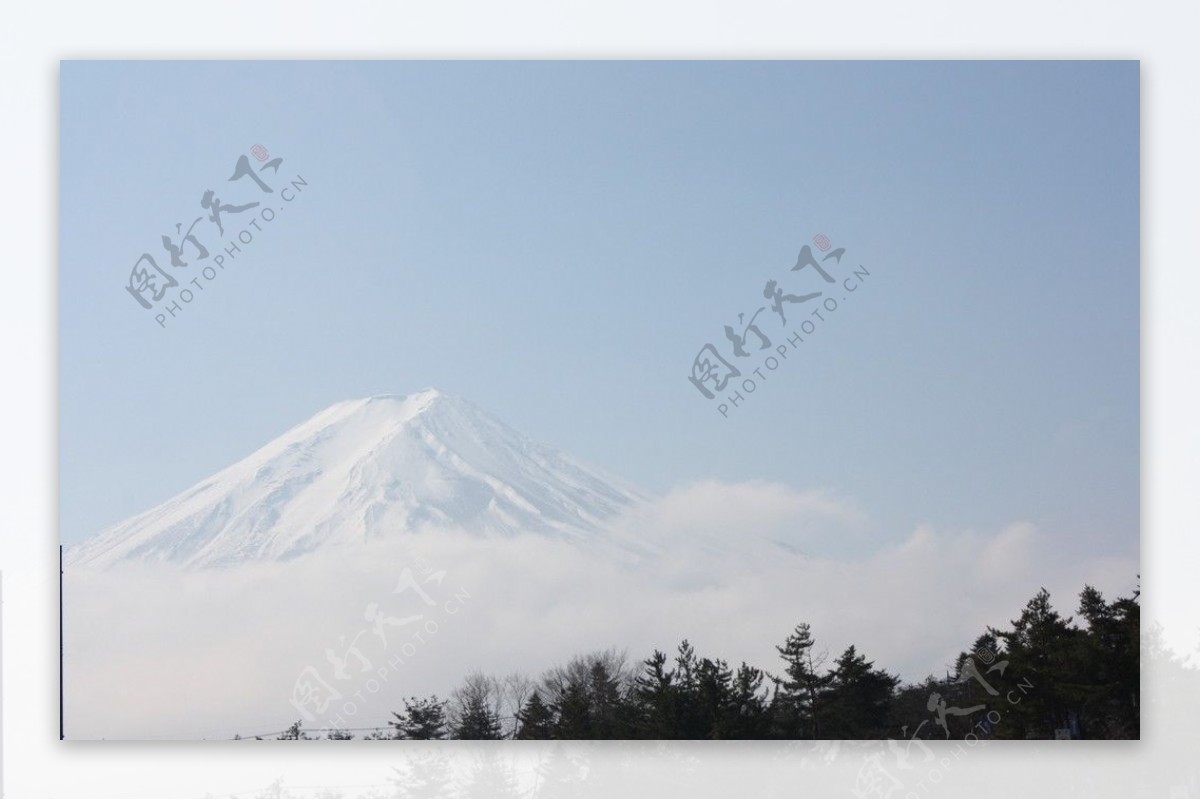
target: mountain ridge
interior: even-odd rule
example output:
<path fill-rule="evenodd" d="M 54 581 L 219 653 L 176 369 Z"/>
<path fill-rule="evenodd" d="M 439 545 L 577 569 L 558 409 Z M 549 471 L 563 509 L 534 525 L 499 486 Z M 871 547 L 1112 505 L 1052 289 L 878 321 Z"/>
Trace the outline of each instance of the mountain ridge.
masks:
<path fill-rule="evenodd" d="M 110 527 L 66 551 L 68 566 L 105 567 L 122 561 L 167 562 L 196 567 L 226 566 L 247 561 L 286 560 L 331 546 L 349 546 L 409 532 L 432 529 L 457 529 L 479 536 L 510 536 L 527 533 L 580 542 L 601 538 L 603 524 L 646 500 L 648 496 L 623 480 L 525 436 L 462 398 L 430 388 L 408 394 L 385 394 L 334 403 L 239 460 L 153 508 Z"/>

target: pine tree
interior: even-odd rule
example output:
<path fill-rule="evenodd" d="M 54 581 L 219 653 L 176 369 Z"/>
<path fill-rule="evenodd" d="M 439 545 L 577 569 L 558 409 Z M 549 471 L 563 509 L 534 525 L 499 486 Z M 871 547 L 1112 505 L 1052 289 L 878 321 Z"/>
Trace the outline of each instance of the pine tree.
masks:
<path fill-rule="evenodd" d="M 762 670 L 751 667 L 743 661 L 733 678 L 730 694 L 728 721 L 724 727 L 730 739 L 756 739 L 765 738 L 768 733 L 767 706 L 767 696 L 763 687 L 765 674 Z"/>
<path fill-rule="evenodd" d="M 1138 696 L 1140 685 L 1140 611 L 1136 592 L 1130 598 L 1119 598 L 1109 605 L 1095 588 L 1086 585 L 1080 596 L 1079 614 L 1089 623 L 1081 647 L 1079 671 L 1088 677 L 1082 724 L 1095 730 L 1083 734 L 1111 738 L 1139 738 Z"/>
<path fill-rule="evenodd" d="M 606 665 L 598 659 L 592 665 L 589 684 L 590 706 L 590 737 L 597 739 L 607 739 L 624 738 L 626 731 L 620 685 L 617 677 L 613 676 Z"/>
<path fill-rule="evenodd" d="M 1020 692 L 1020 682 L 1015 672 L 1009 669 L 1009 659 L 995 633 L 991 629 L 975 639 L 969 651 L 960 653 L 954 663 L 953 677 L 940 682 L 935 689 L 948 705 L 966 710 L 979 709 L 968 713 L 943 716 L 938 726 L 944 732 L 948 728 L 951 738 L 961 738 L 974 731 L 982 737 L 996 737 L 996 732 L 987 712 L 996 710 L 997 698 L 1004 697 L 1011 689 Z"/>
<path fill-rule="evenodd" d="M 480 673 L 474 673 L 466 678 L 465 683 L 454 693 L 453 710 L 452 738 L 468 740 L 497 740 L 501 738 L 501 725 L 497 709 L 498 689 L 495 681 Z"/>
<path fill-rule="evenodd" d="M 478 700 L 472 699 L 462 708 L 452 732 L 452 738 L 466 740 L 498 740 L 502 738 L 500 722 L 494 711 Z"/>
<path fill-rule="evenodd" d="M 700 662 L 693 647 L 685 638 L 678 647 L 675 662 L 675 681 L 677 732 L 677 739 L 698 739 L 707 738 L 712 726 L 705 717 L 699 683 Z"/>
<path fill-rule="evenodd" d="M 835 739 L 873 739 L 886 737 L 890 707 L 899 678 L 881 670 L 874 669 L 874 664 L 858 653 L 854 645 L 850 645 L 836 661 L 828 677 L 828 683 L 821 695 L 824 725 L 821 737 Z"/>
<path fill-rule="evenodd" d="M 555 718 L 554 738 L 567 739 L 581 739 L 623 737 L 632 726 L 632 710 L 626 701 L 624 688 L 627 684 L 624 653 L 608 649 L 572 659 L 565 667 L 560 666 L 547 671 L 542 680 L 542 688 Z"/>
<path fill-rule="evenodd" d="M 552 738 L 554 731 L 554 716 L 552 711 L 543 701 L 539 690 L 535 689 L 517 716 L 517 728 L 515 738 L 526 740 L 543 740 Z"/>
<path fill-rule="evenodd" d="M 732 694 L 732 674 L 725 662 L 720 659 L 714 660 L 703 658 L 698 661 L 695 676 L 695 688 L 694 701 L 696 708 L 697 730 L 698 738 L 723 739 L 731 737 L 730 725 L 733 707 Z"/>
<path fill-rule="evenodd" d="M 665 668 L 667 655 L 656 649 L 652 656 L 644 661 L 642 673 L 635 678 L 633 692 L 638 706 L 639 718 L 638 728 L 641 735 L 651 739 L 678 739 L 678 690 L 674 682 L 675 672 Z"/>
<path fill-rule="evenodd" d="M 553 706 L 553 711 L 556 717 L 554 738 L 559 739 L 581 740 L 592 738 L 591 698 L 586 684 L 573 678 L 562 690 Z"/>
<path fill-rule="evenodd" d="M 302 729 L 302 721 L 299 720 L 283 732 L 276 738 L 279 740 L 307 740 L 312 739 Z"/>
<path fill-rule="evenodd" d="M 789 703 L 792 711 L 790 721 L 796 727 L 787 735 L 800 736 L 816 739 L 821 737 L 820 722 L 819 692 L 828 683 L 826 678 L 818 674 L 819 662 L 813 655 L 814 640 L 808 623 L 800 623 L 787 638 L 783 646 L 775 647 L 785 663 L 785 675 L 780 684 L 786 709 Z"/>
<path fill-rule="evenodd" d="M 1001 735 L 1013 738 L 1053 738 L 1057 729 L 1070 727 L 1071 716 L 1081 710 L 1085 698 L 1078 691 L 1078 682 L 1081 678 L 1074 655 L 1080 642 L 1081 631 L 1070 624 L 1073 618 L 1062 618 L 1051 606 L 1049 593 L 1043 588 L 1027 604 L 1010 631 L 991 631 L 1003 644 L 1013 674 L 1032 687 L 1021 704 L 1012 704 L 1003 718 Z"/>
<path fill-rule="evenodd" d="M 440 701 L 435 695 L 428 698 L 411 698 L 404 701 L 405 710 L 402 714 L 394 713 L 396 720 L 389 723 L 396 731 L 395 739 L 425 740 L 445 739 L 447 731 L 446 714 L 446 701 Z"/>

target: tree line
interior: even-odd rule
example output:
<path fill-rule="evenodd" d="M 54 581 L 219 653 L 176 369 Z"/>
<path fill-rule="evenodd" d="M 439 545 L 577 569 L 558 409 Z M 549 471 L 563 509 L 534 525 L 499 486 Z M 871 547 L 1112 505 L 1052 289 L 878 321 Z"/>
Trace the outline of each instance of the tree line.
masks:
<path fill-rule="evenodd" d="M 385 729 L 370 733 L 368 739 L 525 739 L 927 739 L 975 737 L 1002 739 L 1135 739 L 1139 737 L 1140 592 L 1109 602 L 1090 585 L 1079 594 L 1079 623 L 1056 612 L 1045 589 L 1038 591 L 1006 629 L 988 628 L 947 667 L 945 675 L 906 685 L 852 644 L 832 660 L 820 649 L 809 623 L 799 623 L 776 648 L 779 660 L 772 670 L 700 655 L 686 639 L 671 656 L 659 650 L 635 665 L 613 649 L 578 656 L 533 680 L 516 674 L 500 679 L 478 673 L 469 675 L 449 697 L 409 697 Z M 278 738 L 311 738 L 298 722 Z M 349 731 L 328 731 L 326 739 L 354 739 Z"/>

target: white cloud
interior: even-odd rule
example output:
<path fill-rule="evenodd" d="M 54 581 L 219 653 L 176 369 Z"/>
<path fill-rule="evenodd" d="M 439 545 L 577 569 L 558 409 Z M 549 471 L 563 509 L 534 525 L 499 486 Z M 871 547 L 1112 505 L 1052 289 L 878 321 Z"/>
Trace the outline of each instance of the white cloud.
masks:
<path fill-rule="evenodd" d="M 670 651 L 686 636 L 701 653 L 774 669 L 774 648 L 798 621 L 811 622 L 819 644 L 834 656 L 849 644 L 910 681 L 939 670 L 989 625 L 1004 625 L 1043 584 L 1062 613 L 1072 613 L 1084 581 L 1111 593 L 1129 591 L 1139 568 L 1129 559 L 1058 559 L 1046 537 L 1027 521 L 986 534 L 917 528 L 900 542 L 858 559 L 797 554 L 768 543 L 781 538 L 812 554 L 827 532 L 854 533 L 864 517 L 851 503 L 827 491 L 799 492 L 777 484 L 707 482 L 678 490 L 616 525 L 615 536 L 655 542 L 662 554 L 634 564 L 600 550 L 532 537 L 487 540 L 444 531 L 413 534 L 347 551 L 325 551 L 295 561 L 198 572 L 127 565 L 101 573 L 69 571 L 66 577 L 67 728 L 70 738 L 218 737 L 278 730 L 301 716 L 288 702 L 297 677 L 310 665 L 345 696 L 324 719 L 341 709 L 347 727 L 382 725 L 406 695 L 449 692 L 463 676 L 476 669 L 501 675 L 515 670 L 535 674 L 577 653 L 617 645 L 639 661 L 656 647 Z M 428 607 L 414 591 L 392 593 L 402 569 L 421 564 L 447 575 L 420 584 L 437 605 Z M 350 658 L 346 680 L 335 680 L 325 649 L 343 649 L 355 637 L 371 669 Z M 363 613 L 371 602 L 396 619 L 424 613 L 421 622 L 384 627 L 389 643 L 377 639 Z"/>

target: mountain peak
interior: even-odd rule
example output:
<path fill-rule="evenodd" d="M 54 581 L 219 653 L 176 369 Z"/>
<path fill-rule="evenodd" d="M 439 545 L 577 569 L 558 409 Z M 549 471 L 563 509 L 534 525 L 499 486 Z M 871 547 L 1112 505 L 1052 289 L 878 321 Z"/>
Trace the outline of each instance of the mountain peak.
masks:
<path fill-rule="evenodd" d="M 440 405 L 462 403 L 461 399 L 431 387 L 407 394 L 389 393 L 374 395 L 358 400 L 346 401 L 349 405 L 361 408 L 371 407 L 388 408 L 406 418 L 412 418 Z"/>
<path fill-rule="evenodd" d="M 476 413 L 484 413 L 459 398 L 434 388 L 428 388 L 406 394 L 394 393 L 384 393 L 361 398 L 345 400 L 335 403 L 279 437 L 277 443 L 307 436 L 330 425 L 341 423 L 350 418 L 370 418 L 383 428 L 399 423 L 407 422 L 435 409 L 448 407 L 471 408 Z"/>
<path fill-rule="evenodd" d="M 388 393 L 379 394 L 364 398 L 362 402 L 399 402 L 432 403 L 441 399 L 458 399 L 434 387 L 429 387 L 408 394 Z"/>
<path fill-rule="evenodd" d="M 407 394 L 388 394 L 337 403 L 290 430 L 242 460 L 157 507 L 106 530 L 68 552 L 69 563 L 101 566 L 122 560 L 165 561 L 197 566 L 216 566 L 251 560 L 285 560 L 328 546 L 361 544 L 377 538 L 428 529 L 455 529 L 482 536 L 528 533 L 584 541 L 598 534 L 603 522 L 642 500 L 641 492 L 560 452 L 533 441 L 468 402 L 433 388 Z"/>

